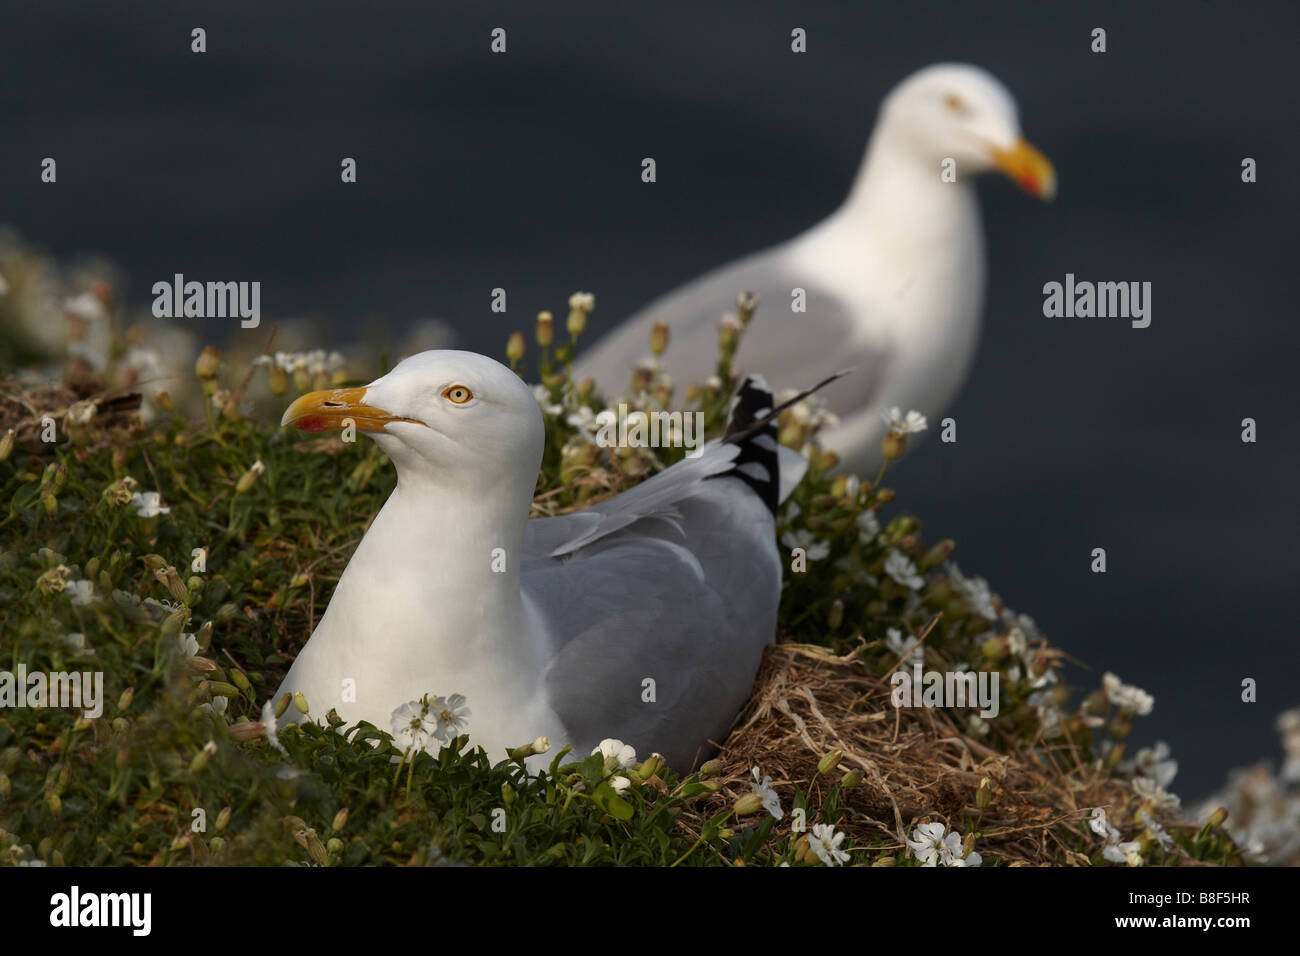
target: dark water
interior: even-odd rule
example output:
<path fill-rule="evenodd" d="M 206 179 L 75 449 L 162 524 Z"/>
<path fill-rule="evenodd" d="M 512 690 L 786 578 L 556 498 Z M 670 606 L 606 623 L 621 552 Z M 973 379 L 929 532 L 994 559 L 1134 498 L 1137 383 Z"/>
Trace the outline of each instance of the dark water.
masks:
<path fill-rule="evenodd" d="M 984 64 L 1018 95 L 1025 131 L 1058 165 L 1059 201 L 1044 207 L 997 180 L 981 186 L 992 260 L 986 326 L 974 374 L 952 412 L 962 424 L 957 446 L 926 442 L 896 475 L 901 499 L 926 519 L 930 535 L 958 540 L 957 559 L 1097 672 L 1072 676 L 1091 683 L 1107 668 L 1155 693 L 1155 714 L 1137 724 L 1136 740 L 1169 739 L 1183 769 L 1173 788 L 1189 796 L 1215 785 L 1230 765 L 1277 753 L 1272 717 L 1300 700 L 1295 602 L 1297 507 L 1295 223 L 1299 15 L 1295 4 L 1060 4 L 707 2 L 612 13 L 613 4 L 497 2 L 473 12 L 410 2 L 363 13 L 334 3 L 197 3 L 178 13 L 154 3 L 48 4 L 9 1 L 0 33 L 0 164 L 6 221 L 60 258 L 100 251 L 123 266 L 132 300 L 147 303 L 149 285 L 178 271 L 200 279 L 260 280 L 267 314 L 319 317 L 321 347 L 361 338 L 379 345 L 416 318 L 440 315 L 456 327 L 464 346 L 500 355 L 507 334 L 580 287 L 597 293 L 596 329 L 710 266 L 793 234 L 835 207 L 855 170 L 881 94 L 911 69 L 941 59 Z M 1118 321 L 1043 319 L 1041 286 L 1070 272 L 1081 278 L 1153 282 L 1153 325 L 1139 332 Z M 58 186 L 37 182 L 41 157 L 58 158 Z M 339 184 L 341 157 L 358 158 L 359 184 Z M 1109 573 L 1088 573 L 1091 548 L 1107 548 Z M 641 157 L 658 159 L 658 185 L 639 182 Z M 792 27 L 808 30 L 808 54 L 788 52 Z M 507 28 L 508 54 L 489 54 L 489 32 Z M 191 28 L 208 30 L 208 54 L 189 53 Z M 1259 703 L 1239 702 L 1242 678 L 1259 680 Z M 1259 443 L 1242 445 L 1239 421 L 1258 419 Z M 1259 183 L 1240 183 L 1242 157 L 1259 161 Z M 1090 54 L 1089 32 L 1106 28 L 1109 52 Z M 508 314 L 489 311 L 492 288 L 508 290 Z"/>

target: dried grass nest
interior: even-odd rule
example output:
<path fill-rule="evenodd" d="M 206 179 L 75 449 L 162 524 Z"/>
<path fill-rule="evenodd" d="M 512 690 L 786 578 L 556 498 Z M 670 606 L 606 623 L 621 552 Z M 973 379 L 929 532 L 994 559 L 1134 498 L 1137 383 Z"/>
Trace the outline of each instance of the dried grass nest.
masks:
<path fill-rule="evenodd" d="M 808 806 L 817 807 L 844 773 L 857 769 L 863 782 L 840 793 L 840 804 L 850 809 L 835 825 L 848 835 L 845 846 L 871 846 L 885 858 L 907 856 L 906 839 L 920 822 L 939 821 L 960 831 L 979 829 L 978 852 L 1010 865 L 1092 865 L 1089 853 L 1100 848 L 1081 836 L 1092 808 L 1104 806 L 1113 817 L 1140 802 L 1128 782 L 1078 758 L 1064 742 L 1054 748 L 1066 760 L 1049 760 L 1052 745 L 1024 746 L 1011 740 L 1001 752 L 968 735 L 946 710 L 933 708 L 899 709 L 891 706 L 889 679 L 872 674 L 854 651 L 842 657 L 819 645 L 783 643 L 768 646 L 750 699 L 720 749 L 722 788 L 700 808 L 702 818 L 723 809 L 749 791 L 753 766 L 770 776 L 788 811 L 791 784 L 806 791 L 821 759 L 836 747 L 844 753 L 836 771 L 816 776 Z M 977 809 L 976 793 L 984 777 L 989 779 L 993 797 L 985 810 Z M 1167 828 L 1195 828 L 1196 824 L 1168 821 Z M 793 817 L 787 812 L 777 828 L 789 828 Z"/>

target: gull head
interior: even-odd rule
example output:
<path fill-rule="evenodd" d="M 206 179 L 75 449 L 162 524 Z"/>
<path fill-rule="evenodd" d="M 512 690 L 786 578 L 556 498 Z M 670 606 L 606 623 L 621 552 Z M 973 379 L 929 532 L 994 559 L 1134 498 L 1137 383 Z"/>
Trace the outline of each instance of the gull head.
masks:
<path fill-rule="evenodd" d="M 958 181 L 964 181 L 969 174 L 998 170 L 1014 181 L 1026 192 L 1048 201 L 1055 195 L 1056 173 L 1047 158 L 1021 136 L 1016 102 L 1006 87 L 986 70 L 966 64 L 935 64 L 910 75 L 891 91 L 882 104 L 878 128 L 894 148 L 901 149 L 939 174 L 941 162 L 951 157 L 955 162 Z"/>
<path fill-rule="evenodd" d="M 406 358 L 385 375 L 363 387 L 322 390 L 302 395 L 287 408 L 280 424 L 314 432 L 351 426 L 370 435 L 398 468 L 399 477 L 430 477 L 437 482 L 489 484 L 502 477 L 520 477 L 530 496 L 544 447 L 544 427 L 539 407 L 532 392 L 512 370 L 481 354 L 455 350 L 430 350 Z"/>

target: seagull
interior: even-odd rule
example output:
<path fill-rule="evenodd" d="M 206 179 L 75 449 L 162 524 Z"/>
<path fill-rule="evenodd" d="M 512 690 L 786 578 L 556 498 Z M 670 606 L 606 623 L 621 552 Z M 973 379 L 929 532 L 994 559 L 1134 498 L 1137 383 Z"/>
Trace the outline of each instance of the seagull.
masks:
<path fill-rule="evenodd" d="M 763 373 L 777 390 L 822 378 L 832 369 L 853 366 L 858 373 L 826 389 L 825 400 L 840 423 L 820 433 L 822 445 L 837 452 L 844 467 L 863 472 L 875 470 L 887 425 L 881 415 L 895 405 L 936 419 L 960 388 L 974 356 L 984 296 L 985 270 L 982 230 L 974 183 L 979 174 L 998 169 L 1032 195 L 1051 200 L 1057 180 L 1049 160 L 1022 137 L 1014 98 L 996 78 L 976 66 L 939 63 L 905 78 L 884 100 L 862 164 L 846 201 L 828 218 L 789 241 L 722 266 L 658 298 L 579 355 L 574 372 L 609 388 L 622 387 L 634 365 L 646 355 L 649 332 L 656 321 L 669 326 L 670 338 L 661 363 L 679 382 L 700 383 L 714 372 L 719 320 L 735 308 L 738 293 L 755 292 L 760 304 L 741 341 L 734 365 Z"/>
<path fill-rule="evenodd" d="M 294 661 L 276 696 L 301 692 L 315 721 L 333 709 L 350 725 L 362 720 L 386 730 L 398 709 L 427 695 L 466 697 L 470 739 L 493 756 L 541 737 L 570 743 L 583 755 L 611 736 L 685 771 L 722 739 L 749 695 L 765 647 L 774 637 L 783 570 L 774 537 L 775 510 L 802 477 L 806 460 L 777 443 L 772 395 L 760 378 L 747 378 L 736 394 L 726 435 L 629 490 L 571 515 L 528 520 L 545 441 L 542 415 L 533 392 L 512 370 L 489 358 L 467 351 L 433 350 L 411 356 L 365 387 L 310 392 L 291 403 L 281 422 L 309 432 L 349 426 L 367 433 L 396 466 L 398 484 L 366 532 L 338 582 L 325 614 Z"/>

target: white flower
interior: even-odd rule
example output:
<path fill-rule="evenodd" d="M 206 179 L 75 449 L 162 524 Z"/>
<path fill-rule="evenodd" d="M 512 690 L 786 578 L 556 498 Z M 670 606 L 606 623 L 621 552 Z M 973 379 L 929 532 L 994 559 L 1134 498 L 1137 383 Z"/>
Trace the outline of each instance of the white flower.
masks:
<path fill-rule="evenodd" d="M 1144 802 L 1149 802 L 1157 809 L 1178 809 L 1181 805 L 1180 798 L 1166 791 L 1153 780 L 1146 777 L 1139 776 L 1134 778 L 1132 782 L 1134 790 L 1142 797 Z"/>
<path fill-rule="evenodd" d="M 1119 831 L 1109 823 L 1105 809 L 1098 806 L 1091 811 L 1089 825 L 1092 831 L 1108 841 L 1113 840 L 1117 841 L 1120 837 Z"/>
<path fill-rule="evenodd" d="M 815 428 L 830 428 L 839 425 L 839 417 L 830 411 L 825 400 L 818 396 L 809 396 L 790 407 L 790 413 L 794 422 L 802 427 Z M 784 401 L 794 396 L 795 392 L 788 392 L 778 401 Z"/>
<path fill-rule="evenodd" d="M 962 589 L 964 595 L 976 613 L 991 621 L 996 620 L 998 615 L 993 603 L 993 597 L 988 584 L 983 578 L 976 577 L 966 580 Z"/>
<path fill-rule="evenodd" d="M 532 390 L 536 400 L 543 413 L 548 416 L 556 416 L 563 412 L 563 405 L 551 402 L 550 391 L 545 385 L 537 384 Z"/>
<path fill-rule="evenodd" d="M 1134 841 L 1109 843 L 1103 850 L 1103 857 L 1113 863 L 1125 863 L 1130 866 L 1142 866 L 1142 859 L 1140 853 L 1140 844 Z"/>
<path fill-rule="evenodd" d="M 1116 674 L 1108 672 L 1103 675 L 1103 687 L 1108 700 L 1116 706 L 1139 716 L 1150 715 L 1154 705 L 1154 697 L 1136 686 L 1123 684 Z"/>
<path fill-rule="evenodd" d="M 888 426 L 889 431 L 897 435 L 905 435 L 924 431 L 928 426 L 926 417 L 918 411 L 911 410 L 904 416 L 898 407 L 892 407 L 887 411 L 881 413 L 881 417 Z"/>
<path fill-rule="evenodd" d="M 571 295 L 569 301 L 570 308 L 587 312 L 593 311 L 595 306 L 594 294 L 579 291 Z"/>
<path fill-rule="evenodd" d="M 977 852 L 973 850 L 964 857 L 958 853 L 952 854 L 946 862 L 946 865 L 950 867 L 980 867 L 982 863 L 982 856 Z"/>
<path fill-rule="evenodd" d="M 288 754 L 278 736 L 278 727 L 273 700 L 268 700 L 264 705 L 261 712 L 261 722 L 264 726 L 264 736 L 271 746 L 283 754 Z"/>
<path fill-rule="evenodd" d="M 751 785 L 751 790 L 761 798 L 763 807 L 773 817 L 778 820 L 783 818 L 784 812 L 780 804 L 779 796 L 771 787 L 771 775 L 760 776 L 760 769 L 757 765 L 751 769 L 754 781 Z"/>
<path fill-rule="evenodd" d="M 1166 850 L 1173 849 L 1175 845 L 1174 841 L 1163 827 L 1144 810 L 1137 814 L 1147 830 L 1162 848 Z"/>
<path fill-rule="evenodd" d="M 933 867 L 939 864 L 941 858 L 947 851 L 945 844 L 946 828 L 942 823 L 934 822 L 920 825 L 913 831 L 912 839 L 908 841 L 908 845 L 916 859 L 925 867 Z"/>
<path fill-rule="evenodd" d="M 909 665 L 916 663 L 924 663 L 924 650 L 919 646 L 919 640 L 914 636 L 909 636 L 905 639 L 901 631 L 890 627 L 886 632 L 885 642 L 888 649 L 897 657 L 906 657 Z"/>
<path fill-rule="evenodd" d="M 94 655 L 94 651 L 88 645 L 84 633 L 80 632 L 70 632 L 62 635 L 62 640 L 66 646 L 75 652 L 84 653 L 90 655 Z"/>
<path fill-rule="evenodd" d="M 912 590 L 917 590 L 924 586 L 924 579 L 920 576 L 914 563 L 905 555 L 897 551 L 891 551 L 886 558 L 884 567 L 885 573 L 897 583 Z"/>
<path fill-rule="evenodd" d="M 827 866 L 835 866 L 850 861 L 850 855 L 839 848 L 845 837 L 844 833 L 836 831 L 834 827 L 828 824 L 816 824 L 813 828 L 809 844 L 820 860 Z"/>
<path fill-rule="evenodd" d="M 629 789 L 631 785 L 630 779 L 621 775 L 615 775 L 610 778 L 609 783 L 612 788 L 620 795 Z"/>
<path fill-rule="evenodd" d="M 855 524 L 858 530 L 860 540 L 864 543 L 874 543 L 880 533 L 880 525 L 875 511 L 868 509 L 859 513 L 855 520 Z"/>
<path fill-rule="evenodd" d="M 1039 690 L 1030 694 L 1026 702 L 1034 708 L 1044 735 L 1054 736 L 1060 725 L 1061 712 L 1057 703 L 1055 693 L 1050 690 Z"/>
<path fill-rule="evenodd" d="M 64 304 L 64 311 L 88 321 L 94 321 L 107 317 L 103 304 L 97 296 L 90 292 L 84 292 L 79 295 L 66 300 Z"/>
<path fill-rule="evenodd" d="M 220 716 L 224 715 L 227 709 L 229 701 L 227 697 L 223 696 L 213 696 L 210 702 L 205 702 L 199 705 L 199 710 L 216 716 Z"/>
<path fill-rule="evenodd" d="M 199 648 L 197 637 L 193 634 L 183 633 L 176 636 L 180 651 L 184 660 L 188 660 L 193 658 L 199 653 Z"/>
<path fill-rule="evenodd" d="M 1157 742 L 1153 747 L 1139 749 L 1135 756 L 1134 762 L 1137 773 L 1154 781 L 1158 787 L 1167 788 L 1177 774 L 1178 764 L 1176 760 L 1170 759 L 1171 753 L 1169 745 L 1163 740 Z"/>
<path fill-rule="evenodd" d="M 592 754 L 599 753 L 603 755 L 607 772 L 617 769 L 630 769 L 636 765 L 636 752 L 634 748 L 615 738 L 605 738 L 593 749 Z"/>
<path fill-rule="evenodd" d="M 436 725 L 436 718 L 429 712 L 428 701 L 411 701 L 393 710 L 390 720 L 395 743 L 404 751 L 425 749 L 433 735 Z"/>
<path fill-rule="evenodd" d="M 549 751 L 551 745 L 548 737 L 544 736 L 540 736 L 532 742 L 531 746 L 535 754 L 543 754 Z"/>
<path fill-rule="evenodd" d="M 84 579 L 68 582 L 64 590 L 73 605 L 84 606 L 93 603 L 96 599 L 93 582 Z"/>
<path fill-rule="evenodd" d="M 428 703 L 429 715 L 436 719 L 436 728 L 433 733 L 434 737 L 447 743 L 460 734 L 472 712 L 465 707 L 466 699 L 464 695 L 454 694 L 447 698 L 438 697 L 431 698 Z"/>
<path fill-rule="evenodd" d="M 160 492 L 147 492 L 141 493 L 137 492 L 132 495 L 129 504 L 136 509 L 138 515 L 143 518 L 149 518 L 169 513 L 170 508 L 162 505 Z"/>
<path fill-rule="evenodd" d="M 818 540 L 809 529 L 796 529 L 786 532 L 781 539 L 782 544 L 791 549 L 802 548 L 805 552 L 808 559 L 814 561 L 824 559 L 830 552 L 830 544 Z"/>

